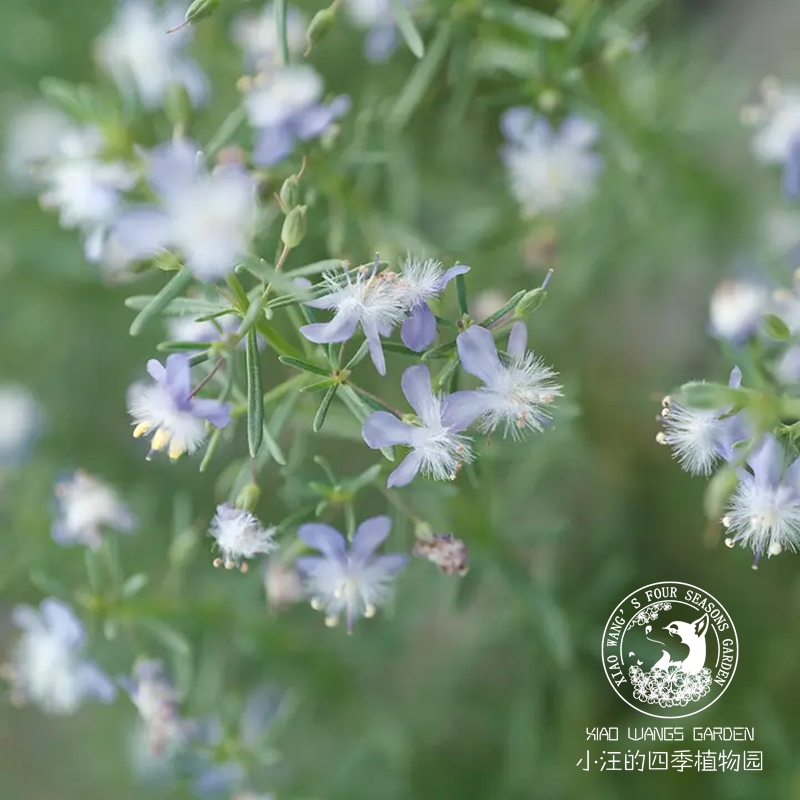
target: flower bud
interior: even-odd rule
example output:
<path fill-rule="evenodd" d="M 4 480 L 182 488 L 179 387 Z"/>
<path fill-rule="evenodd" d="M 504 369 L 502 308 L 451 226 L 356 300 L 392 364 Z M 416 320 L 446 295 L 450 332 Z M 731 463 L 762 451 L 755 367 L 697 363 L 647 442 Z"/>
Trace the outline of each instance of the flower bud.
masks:
<path fill-rule="evenodd" d="M 337 3 L 333 3 L 330 7 L 321 10 L 316 13 L 312 19 L 307 29 L 306 34 L 307 48 L 304 55 L 308 56 L 314 46 L 326 36 L 332 28 L 335 21 Z"/>
<path fill-rule="evenodd" d="M 170 84 L 167 90 L 164 101 L 164 109 L 166 117 L 173 126 L 185 126 L 189 119 L 192 107 L 188 93 L 184 85 L 176 82 Z"/>
<path fill-rule="evenodd" d="M 255 484 L 252 483 L 245 486 L 238 495 L 235 504 L 238 509 L 249 511 L 253 511 L 257 505 L 260 498 L 260 488 Z"/>
<path fill-rule="evenodd" d="M 462 576 L 466 575 L 469 569 L 469 561 L 467 547 L 463 541 L 454 537 L 451 533 L 433 535 L 433 539 L 425 540 L 421 539 L 416 542 L 412 550 L 413 555 L 429 560 L 437 566 L 442 573 L 449 575 L 457 575 Z"/>
<path fill-rule="evenodd" d="M 279 194 L 281 201 L 285 209 L 290 210 L 297 206 L 299 199 L 299 191 L 296 176 L 291 176 L 284 181 Z"/>
<path fill-rule="evenodd" d="M 306 213 L 307 207 L 303 205 L 292 208 L 284 221 L 281 233 L 281 240 L 286 247 L 293 248 L 298 246 L 302 241 L 306 232 L 306 225 L 307 217 Z"/>
<path fill-rule="evenodd" d="M 208 17 L 215 12 L 220 5 L 221 0 L 194 0 L 190 6 L 186 13 L 185 20 L 186 24 L 191 24 Z"/>
<path fill-rule="evenodd" d="M 555 110 L 561 104 L 561 95 L 556 91 L 550 89 L 546 89 L 539 95 L 538 102 L 539 106 L 544 112 L 549 113 Z"/>
<path fill-rule="evenodd" d="M 523 319 L 527 317 L 537 310 L 543 303 L 547 295 L 546 289 L 539 287 L 530 291 L 524 295 L 517 305 L 514 312 L 514 317 L 518 319 Z"/>

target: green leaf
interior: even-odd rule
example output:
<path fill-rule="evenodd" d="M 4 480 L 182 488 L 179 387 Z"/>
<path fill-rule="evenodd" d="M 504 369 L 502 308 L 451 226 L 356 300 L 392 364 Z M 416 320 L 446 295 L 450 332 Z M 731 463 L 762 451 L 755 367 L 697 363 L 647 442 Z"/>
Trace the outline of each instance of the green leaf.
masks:
<path fill-rule="evenodd" d="M 162 342 L 156 345 L 157 352 L 190 352 L 204 350 L 211 346 L 210 342 L 173 341 L 172 341 Z"/>
<path fill-rule="evenodd" d="M 364 359 L 369 351 L 369 343 L 365 340 L 356 352 L 345 365 L 344 369 L 348 371 L 352 370 L 356 366 Z"/>
<path fill-rule="evenodd" d="M 454 340 L 431 349 L 422 353 L 421 357 L 423 362 L 429 361 L 448 356 L 456 347 L 456 341 Z"/>
<path fill-rule="evenodd" d="M 192 279 L 192 275 L 186 268 L 182 268 L 172 278 L 139 314 L 134 319 L 130 327 L 130 336 L 136 336 L 157 316 L 188 286 Z"/>
<path fill-rule="evenodd" d="M 691 408 L 700 409 L 720 409 L 730 407 L 740 407 L 745 404 L 748 394 L 746 390 L 732 388 L 722 384 L 701 382 L 691 382 L 682 386 L 679 392 L 679 399 L 682 404 Z"/>
<path fill-rule="evenodd" d="M 146 586 L 149 580 L 148 576 L 143 573 L 138 573 L 129 577 L 124 583 L 122 587 L 121 593 L 124 598 L 129 598 L 134 596 Z"/>
<path fill-rule="evenodd" d="M 315 433 L 320 431 L 326 419 L 332 402 L 341 384 L 335 383 L 329 387 L 320 404 L 313 421 L 313 430 Z"/>
<path fill-rule="evenodd" d="M 287 10 L 288 0 L 276 0 L 274 4 L 275 21 L 275 25 L 278 36 L 278 40 L 281 58 L 281 63 L 285 65 L 289 64 L 290 58 L 290 53 L 288 41 L 287 22 Z"/>
<path fill-rule="evenodd" d="M 45 77 L 40 82 L 39 86 L 41 94 L 49 101 L 58 106 L 72 116 L 81 121 L 92 119 L 92 109 L 87 106 L 86 93 L 80 91 L 81 87 L 72 84 L 66 81 L 53 77 Z"/>
<path fill-rule="evenodd" d="M 396 23 L 411 52 L 418 58 L 422 58 L 425 51 L 424 44 L 420 35 L 414 23 L 409 9 L 404 0 L 390 0 Z"/>
<path fill-rule="evenodd" d="M 789 328 L 781 318 L 774 314 L 767 314 L 763 319 L 763 328 L 767 336 L 777 341 L 786 341 L 791 338 L 791 332 Z"/>
<path fill-rule="evenodd" d="M 329 379 L 318 381 L 299 388 L 301 393 L 308 393 L 322 390 L 338 383 L 335 379 L 329 378 Z"/>
<path fill-rule="evenodd" d="M 729 499 L 737 486 L 738 480 L 737 470 L 729 465 L 725 465 L 712 476 L 707 485 L 704 496 L 704 507 L 707 518 L 715 520 L 719 520 L 723 514 Z"/>
<path fill-rule="evenodd" d="M 228 313 L 233 313 L 233 309 L 226 303 L 216 302 L 201 298 L 175 297 L 162 311 L 163 316 L 192 316 L 197 317 L 202 315 L 219 316 Z M 155 295 L 129 296 L 124 302 L 125 306 L 135 311 L 141 311 L 148 307 L 155 298 Z"/>
<path fill-rule="evenodd" d="M 246 347 L 247 385 L 248 407 L 248 444 L 251 457 L 255 458 L 263 439 L 263 411 L 262 384 L 256 331 L 252 330 L 247 333 Z"/>
<path fill-rule="evenodd" d="M 284 364 L 311 373 L 330 378 L 330 371 L 313 364 L 302 359 L 295 358 L 290 356 L 279 356 L 279 361 Z"/>
<path fill-rule="evenodd" d="M 382 344 L 383 349 L 387 351 L 392 352 L 411 357 L 419 357 L 420 354 L 397 342 L 387 341 L 383 341 Z"/>
<path fill-rule="evenodd" d="M 390 113 L 390 121 L 393 126 L 399 129 L 405 127 L 425 95 L 430 85 L 433 81 L 449 48 L 452 36 L 452 25 L 448 22 L 441 22 L 436 32 L 434 39 L 428 52 L 424 59 L 418 63 L 411 73 Z M 402 4 L 404 0 L 397 0 Z"/>
<path fill-rule="evenodd" d="M 527 290 L 521 290 L 511 297 L 509 301 L 504 306 L 481 322 L 479 324 L 483 327 L 489 328 L 507 314 L 514 310 L 518 304 L 527 293 Z"/>
<path fill-rule="evenodd" d="M 305 277 L 332 272 L 337 272 L 345 268 L 345 263 L 340 259 L 327 259 L 321 261 L 312 263 L 292 270 L 286 273 L 286 276 L 293 279 L 299 277 Z"/>
<path fill-rule="evenodd" d="M 191 647 L 187 638 L 181 633 L 160 620 L 152 619 L 139 619 L 139 624 L 153 634 L 172 654 L 176 654 L 185 658 L 189 657 L 191 653 Z"/>
<path fill-rule="evenodd" d="M 473 71 L 479 73 L 494 73 L 500 71 L 507 72 L 518 77 L 531 79 L 539 77 L 542 71 L 541 58 L 540 54 L 529 47 L 519 46 L 507 41 L 498 39 L 477 42 L 469 65 Z"/>
<path fill-rule="evenodd" d="M 553 40 L 561 40 L 567 38 L 571 33 L 567 25 L 559 19 L 525 7 L 500 4 L 489 4 L 482 7 L 480 11 L 482 17 L 487 20 L 499 22 L 507 26 L 536 37 Z"/>
<path fill-rule="evenodd" d="M 201 473 L 205 472 L 216 450 L 219 443 L 222 431 L 216 427 L 212 432 L 205 450 L 203 458 L 199 466 L 199 470 Z"/>
<path fill-rule="evenodd" d="M 265 319 L 261 316 L 256 325 L 256 329 L 264 338 L 271 347 L 280 355 L 284 355 L 302 359 L 303 353 L 291 344 Z"/>
<path fill-rule="evenodd" d="M 463 274 L 458 274 L 456 278 L 457 297 L 458 301 L 459 309 L 462 314 L 468 314 L 468 307 L 466 287 L 465 279 Z"/>
<path fill-rule="evenodd" d="M 265 422 L 263 426 L 263 430 L 264 444 L 270 454 L 277 464 L 285 466 L 287 462 L 286 457 L 270 430 L 268 424 Z"/>

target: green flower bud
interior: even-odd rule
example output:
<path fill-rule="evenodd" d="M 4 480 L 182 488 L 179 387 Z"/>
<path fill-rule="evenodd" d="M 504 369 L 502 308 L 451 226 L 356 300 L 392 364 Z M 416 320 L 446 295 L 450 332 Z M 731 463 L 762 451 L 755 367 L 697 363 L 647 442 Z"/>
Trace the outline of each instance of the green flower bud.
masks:
<path fill-rule="evenodd" d="M 336 10 L 338 3 L 334 3 L 329 7 L 321 10 L 316 13 L 312 19 L 306 31 L 306 36 L 307 48 L 305 53 L 306 57 L 311 51 L 314 45 L 323 39 L 329 32 L 332 28 L 336 17 Z"/>
<path fill-rule="evenodd" d="M 256 507 L 259 501 L 261 492 L 259 487 L 253 483 L 247 485 L 242 489 L 237 497 L 235 505 L 239 509 L 253 511 Z"/>
<path fill-rule="evenodd" d="M 519 302 L 516 307 L 514 313 L 514 317 L 518 319 L 523 319 L 527 317 L 537 310 L 543 303 L 547 295 L 546 289 L 540 287 L 526 293 Z"/>
<path fill-rule="evenodd" d="M 538 100 L 539 106 L 544 112 L 548 113 L 553 111 L 561 104 L 561 96 L 559 92 L 549 89 L 545 89 L 539 96 Z"/>
<path fill-rule="evenodd" d="M 286 209 L 290 210 L 297 206 L 299 199 L 299 191 L 296 176 L 292 176 L 284 181 L 279 194 L 281 202 Z"/>
<path fill-rule="evenodd" d="M 168 31 L 168 33 L 173 33 L 188 25 L 199 21 L 209 16 L 215 12 L 221 3 L 221 0 L 193 0 L 186 13 L 184 20 L 182 24 Z"/>
<path fill-rule="evenodd" d="M 284 221 L 281 233 L 281 240 L 286 247 L 293 248 L 297 247 L 302 241 L 306 232 L 307 214 L 306 216 L 307 207 L 303 205 L 292 208 Z"/>

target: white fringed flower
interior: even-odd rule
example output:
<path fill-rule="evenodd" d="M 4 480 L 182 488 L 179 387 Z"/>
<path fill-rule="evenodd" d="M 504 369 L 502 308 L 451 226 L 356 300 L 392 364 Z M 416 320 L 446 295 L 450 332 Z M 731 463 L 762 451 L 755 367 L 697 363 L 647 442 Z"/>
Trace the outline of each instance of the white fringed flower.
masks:
<path fill-rule="evenodd" d="M 793 461 L 790 466 L 784 468 L 786 455 L 783 448 L 774 436 L 768 435 L 747 460 L 751 471 L 740 470 L 740 482 L 730 501 L 728 514 L 722 520 L 731 535 L 725 540 L 729 548 L 739 544 L 752 550 L 755 555 L 754 569 L 763 555 L 771 556 L 780 554 L 784 550 L 797 550 L 800 545 L 800 458 Z"/>
<path fill-rule="evenodd" d="M 30 392 L 22 386 L 8 384 L 0 386 L 0 466 L 19 463 L 27 453 L 40 428 L 41 414 L 38 403 Z"/>
<path fill-rule="evenodd" d="M 770 296 L 765 286 L 749 281 L 727 280 L 720 283 L 714 290 L 711 297 L 709 309 L 709 325 L 712 335 L 725 340 L 740 344 L 756 331 L 760 322 L 770 303 Z"/>
<path fill-rule="evenodd" d="M 55 541 L 62 545 L 82 544 L 94 549 L 102 544 L 102 529 L 106 527 L 125 532 L 133 530 L 136 525 L 136 518 L 111 487 L 83 470 L 77 470 L 72 476 L 55 484 L 55 492 L 58 508 L 58 513 L 53 525 L 52 534 Z"/>
<path fill-rule="evenodd" d="M 277 529 L 275 527 L 263 528 L 257 518 L 250 511 L 238 509 L 229 504 L 218 505 L 216 515 L 212 521 L 209 533 L 215 538 L 222 557 L 215 560 L 214 565 L 218 567 L 223 565 L 229 569 L 238 566 L 243 572 L 247 570 L 247 560 L 263 554 L 267 554 L 276 548 L 274 537 Z"/>

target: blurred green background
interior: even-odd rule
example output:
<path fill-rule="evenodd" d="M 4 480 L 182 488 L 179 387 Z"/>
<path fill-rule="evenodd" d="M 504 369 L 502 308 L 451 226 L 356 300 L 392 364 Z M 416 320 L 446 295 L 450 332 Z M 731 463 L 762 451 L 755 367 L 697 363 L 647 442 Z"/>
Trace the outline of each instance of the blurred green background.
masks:
<path fill-rule="evenodd" d="M 281 798 L 408 800 L 649 797 L 800 798 L 800 647 L 800 584 L 797 555 L 772 559 L 754 573 L 747 552 L 727 550 L 702 513 L 703 481 L 686 476 L 654 442 L 661 396 L 688 378 L 724 378 L 729 368 L 705 333 L 708 295 L 721 276 L 765 268 L 764 216 L 781 205 L 777 177 L 752 164 L 737 113 L 764 74 L 796 77 L 800 13 L 792 2 L 766 1 L 666 4 L 647 19 L 652 41 L 645 56 L 586 80 L 593 93 L 576 92 L 568 106 L 599 109 L 608 168 L 594 202 L 557 229 L 521 225 L 498 158 L 498 114 L 507 106 L 535 99 L 543 87 L 497 75 L 479 75 L 463 100 L 442 74 L 401 135 L 368 129 L 392 155 L 387 168 L 363 183 L 363 196 L 382 221 L 379 242 L 345 231 L 340 255 L 367 261 L 371 250 L 401 256 L 414 241 L 471 265 L 470 291 L 532 289 L 552 264 L 556 271 L 547 303 L 530 323 L 532 344 L 562 375 L 567 400 L 553 430 L 515 446 L 497 443 L 482 464 L 479 491 L 415 489 L 409 501 L 440 530 L 451 530 L 470 546 L 472 571 L 462 580 L 440 575 L 431 564 L 415 562 L 400 579 L 394 607 L 347 637 L 301 603 L 280 614 L 268 613 L 259 570 L 237 577 L 213 570 L 206 542 L 200 541 L 179 592 L 155 596 L 150 611 L 186 633 L 193 646 L 186 713 L 234 713 L 245 691 L 264 680 L 292 689 L 299 702 L 277 745 L 283 756 L 263 782 Z M 0 482 L 0 585 L 5 649 L 14 641 L 7 614 L 14 603 L 62 590 L 66 598 L 85 579 L 82 553 L 56 548 L 49 535 L 52 481 L 62 470 L 81 466 L 116 485 L 143 521 L 140 532 L 120 544 L 126 570 L 147 572 L 157 588 L 176 525 L 203 532 L 213 510 L 214 474 L 198 476 L 195 463 L 146 462 L 130 435 L 124 393 L 153 352 L 159 331 L 131 340 L 123 298 L 158 288 L 163 276 L 150 276 L 134 289 L 107 286 L 83 260 L 80 243 L 30 198 L 4 186 L 0 206 L 0 379 L 29 385 L 45 408 L 46 430 L 29 463 Z M 650 724 L 620 701 L 607 682 L 600 661 L 600 636 L 610 611 L 632 590 L 663 579 L 700 585 L 726 605 L 739 632 L 740 656 L 736 676 L 722 700 L 683 726 L 753 726 L 765 760 L 763 773 L 604 773 L 575 766 L 586 751 L 615 748 L 586 742 L 586 728 Z M 64 720 L 0 703 L 0 796 L 5 800 L 90 800 L 183 797 L 182 791 L 140 783 L 131 762 L 134 707 L 123 696 L 113 708 L 90 706 Z M 6 124 L 46 75 L 92 82 L 91 41 L 111 20 L 111 3 L 7 0 L 0 7 L 0 112 Z M 402 87 L 414 59 L 402 48 L 389 65 L 364 68 L 359 34 L 342 23 L 313 56 L 331 89 L 352 93 L 357 108 L 343 128 L 347 137 L 359 114 L 375 119 Z M 214 103 L 195 131 L 202 142 L 233 106 L 240 56 L 226 40 L 229 20 L 251 4 L 231 3 L 196 31 L 193 53 L 217 77 Z M 267 474 L 260 513 L 265 520 L 285 515 L 310 472 Z M 325 441 L 311 452 L 326 452 L 340 474 L 355 474 L 371 460 L 356 442 Z M 98 635 L 98 657 L 113 675 L 128 672 L 133 655 Z M 327 220 L 312 215 L 308 259 L 326 257 Z M 386 499 L 376 491 L 363 496 L 359 516 L 384 512 Z M 398 520 L 391 549 L 410 546 L 413 532 Z"/>

